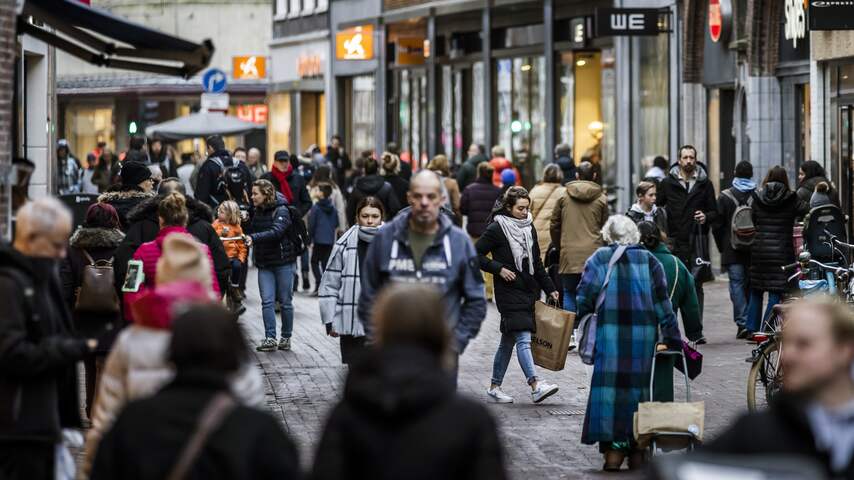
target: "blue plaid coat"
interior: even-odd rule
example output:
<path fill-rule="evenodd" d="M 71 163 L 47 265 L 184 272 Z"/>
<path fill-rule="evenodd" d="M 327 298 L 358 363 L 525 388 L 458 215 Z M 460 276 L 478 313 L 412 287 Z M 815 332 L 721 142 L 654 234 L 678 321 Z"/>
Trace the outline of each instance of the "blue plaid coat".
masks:
<path fill-rule="evenodd" d="M 581 441 L 586 444 L 629 441 L 633 438 L 633 415 L 641 401 L 648 401 L 651 362 L 661 329 L 663 339 L 672 347 L 680 345 L 681 338 L 669 298 L 665 274 L 660 262 L 648 251 L 639 245 L 629 247 L 614 266 L 603 305 L 598 317 L 594 357 L 594 367 Z M 596 301 L 605 279 L 609 261 L 616 246 L 601 247 L 587 260 L 578 289 L 577 297 L 579 318 L 594 310 Z"/>

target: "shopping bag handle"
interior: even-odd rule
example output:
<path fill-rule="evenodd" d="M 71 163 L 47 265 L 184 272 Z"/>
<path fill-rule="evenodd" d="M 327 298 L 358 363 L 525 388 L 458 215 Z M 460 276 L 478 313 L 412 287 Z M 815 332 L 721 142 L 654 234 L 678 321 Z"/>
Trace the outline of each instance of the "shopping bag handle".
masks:
<path fill-rule="evenodd" d="M 548 305 L 557 308 L 561 308 L 558 301 L 549 296 L 547 296 L 546 301 L 546 305 Z"/>

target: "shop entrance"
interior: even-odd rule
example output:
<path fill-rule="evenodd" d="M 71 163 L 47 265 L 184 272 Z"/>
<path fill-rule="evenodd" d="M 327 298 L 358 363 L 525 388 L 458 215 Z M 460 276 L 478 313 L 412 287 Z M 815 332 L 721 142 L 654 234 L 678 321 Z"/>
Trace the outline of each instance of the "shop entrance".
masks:
<path fill-rule="evenodd" d="M 299 151 L 303 151 L 313 144 L 325 149 L 326 136 L 325 97 L 324 93 L 306 92 L 300 92 L 300 118 Z"/>
<path fill-rule="evenodd" d="M 426 70 L 422 68 L 416 69 L 401 69 L 393 72 L 393 101 L 397 106 L 390 111 L 389 125 L 391 126 L 390 139 L 399 144 L 401 159 L 418 168 L 426 165 L 427 161 L 428 126 L 427 115 L 427 81 Z"/>
<path fill-rule="evenodd" d="M 443 151 L 451 163 L 458 165 L 465 161 L 468 146 L 472 143 L 483 144 L 485 136 L 483 80 L 483 62 L 475 62 L 441 66 L 441 120 L 440 139 Z"/>
<path fill-rule="evenodd" d="M 730 187 L 733 179 L 736 151 L 736 143 L 733 133 L 733 111 L 735 103 L 735 89 L 710 89 L 708 95 L 708 113 L 707 134 L 708 142 L 707 165 L 710 177 L 717 191 Z"/>
<path fill-rule="evenodd" d="M 838 121 L 837 125 L 838 139 L 838 148 L 836 157 L 833 162 L 836 163 L 836 170 L 840 173 L 840 177 L 837 183 L 839 190 L 841 206 L 843 210 L 851 219 L 854 212 L 854 189 L 851 184 L 854 174 L 854 131 L 851 126 L 854 125 L 854 104 L 842 105 L 838 108 Z M 851 226 L 849 222 L 849 234 L 851 234 Z"/>

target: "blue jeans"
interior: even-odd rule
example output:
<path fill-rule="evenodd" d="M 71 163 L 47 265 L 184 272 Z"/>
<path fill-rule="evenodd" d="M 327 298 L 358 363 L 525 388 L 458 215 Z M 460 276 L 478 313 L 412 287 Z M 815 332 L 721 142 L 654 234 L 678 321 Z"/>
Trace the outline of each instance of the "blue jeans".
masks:
<path fill-rule="evenodd" d="M 744 328 L 748 322 L 748 295 L 749 291 L 748 286 L 747 268 L 741 264 L 730 264 L 725 267 L 729 277 L 729 294 L 731 302 L 733 306 L 733 319 L 737 326 Z"/>
<path fill-rule="evenodd" d="M 563 290 L 563 308 L 568 311 L 577 312 L 577 307 L 576 298 L 577 288 L 581 278 L 581 274 L 560 274 L 561 282 L 561 286 Z"/>
<path fill-rule="evenodd" d="M 772 308 L 777 304 L 781 302 L 781 293 L 768 292 L 768 301 L 764 316 L 762 314 L 762 304 L 765 291 L 750 289 L 750 299 L 748 307 L 748 322 L 746 326 L 747 330 L 753 332 L 758 332 L 763 327 L 765 322 L 769 319 L 772 312 Z"/>
<path fill-rule="evenodd" d="M 499 386 L 501 385 L 510 361 L 514 344 L 515 344 L 517 352 L 517 358 L 529 385 L 537 380 L 534 367 L 534 363 L 531 350 L 531 332 L 525 331 L 516 331 L 518 332 L 502 333 L 499 347 L 494 358 L 493 371 L 491 383 Z"/>
<path fill-rule="evenodd" d="M 282 338 L 291 338 L 293 329 L 293 286 L 296 263 L 292 262 L 281 266 L 258 269 L 258 281 L 262 305 L 262 315 L 266 338 L 276 339 L 275 301 L 277 297 L 281 304 Z"/>

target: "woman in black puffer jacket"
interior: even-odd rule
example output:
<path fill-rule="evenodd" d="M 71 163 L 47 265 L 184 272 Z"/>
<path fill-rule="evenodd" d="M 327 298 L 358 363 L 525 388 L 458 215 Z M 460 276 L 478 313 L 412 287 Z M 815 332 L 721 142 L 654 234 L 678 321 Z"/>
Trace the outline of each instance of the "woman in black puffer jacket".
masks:
<path fill-rule="evenodd" d="M 810 209 L 810 200 L 818 184 L 824 182 L 830 187 L 827 193 L 832 203 L 838 206 L 839 204 L 838 192 L 831 182 L 827 179 L 825 170 L 818 162 L 811 160 L 803 163 L 799 169 L 798 174 L 798 186 L 797 190 L 799 217 L 802 217 L 808 213 Z"/>
<path fill-rule="evenodd" d="M 266 180 L 258 180 L 253 183 L 252 198 L 254 213 L 248 228 L 247 246 L 254 246 L 254 262 L 258 269 L 258 281 L 262 304 L 262 315 L 265 331 L 265 338 L 257 348 L 258 351 L 290 350 L 290 343 L 293 327 L 293 305 L 292 301 L 295 264 L 298 254 L 289 234 L 293 226 L 293 220 L 287 206 L 287 201 L 281 193 L 277 193 L 272 183 Z M 281 340 L 277 343 L 275 313 L 275 303 L 278 298 L 281 304 Z"/>
<path fill-rule="evenodd" d="M 760 332 L 763 322 L 769 317 L 772 307 L 781 301 L 783 294 L 789 290 L 788 279 L 789 273 L 783 271 L 781 267 L 795 262 L 795 254 L 792 241 L 794 221 L 798 214 L 798 197 L 789 187 L 787 173 L 783 167 L 777 165 L 769 171 L 763 183 L 763 188 L 753 193 L 752 202 L 753 221 L 756 228 L 756 232 L 751 249 L 750 282 L 751 293 L 748 308 L 748 323 L 746 327 L 749 332 Z M 763 296 L 768 292 L 768 303 L 763 317 L 762 313 Z"/>

